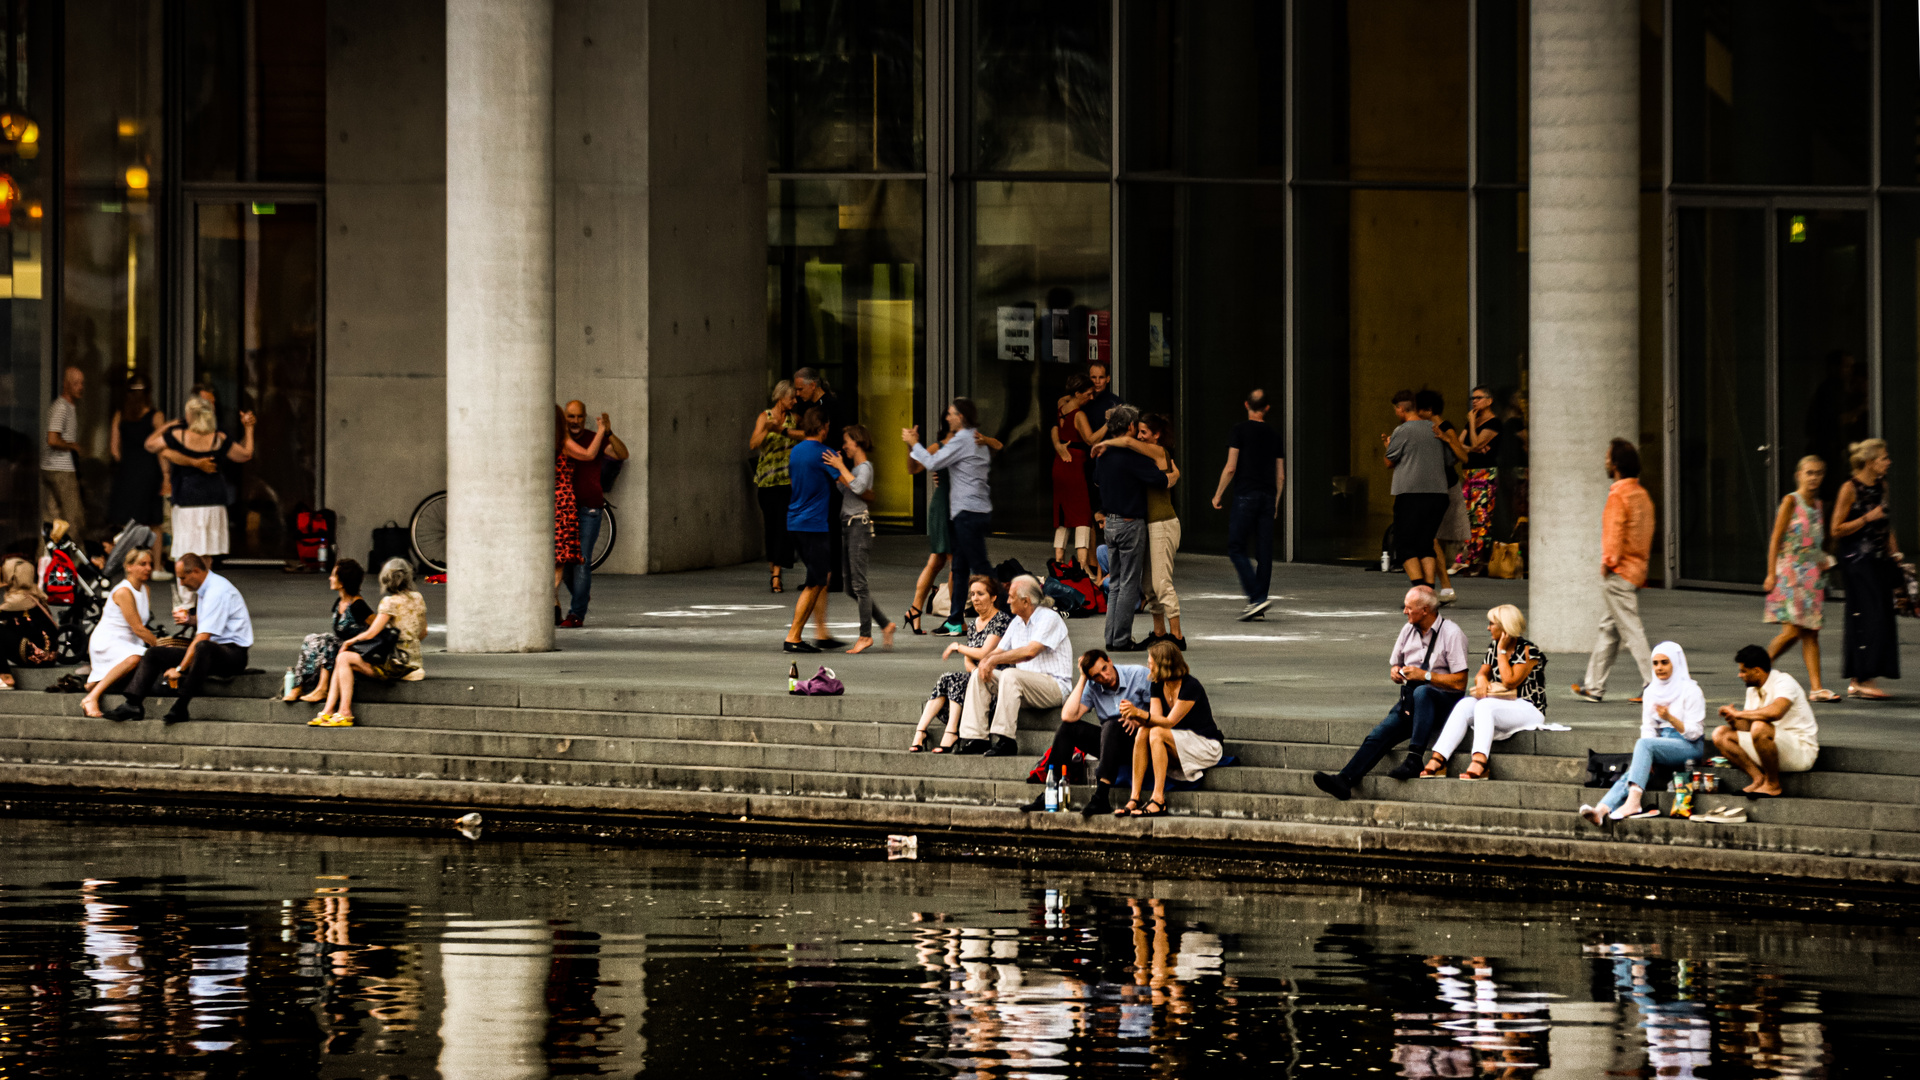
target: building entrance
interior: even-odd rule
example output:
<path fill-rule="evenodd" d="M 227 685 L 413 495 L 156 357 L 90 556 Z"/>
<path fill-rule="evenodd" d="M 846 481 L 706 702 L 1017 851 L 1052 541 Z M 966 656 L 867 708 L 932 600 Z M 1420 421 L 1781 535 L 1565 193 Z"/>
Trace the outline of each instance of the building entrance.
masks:
<path fill-rule="evenodd" d="M 1678 575 L 1682 584 L 1759 584 L 1767 574 L 1766 555 L 1775 511 L 1803 456 L 1816 455 L 1827 464 L 1826 505 L 1847 473 L 1848 445 L 1872 431 L 1869 355 L 1868 215 L 1864 202 L 1770 199 L 1680 206 L 1675 218 L 1675 321 L 1672 447 L 1678 474 L 1675 511 Z"/>

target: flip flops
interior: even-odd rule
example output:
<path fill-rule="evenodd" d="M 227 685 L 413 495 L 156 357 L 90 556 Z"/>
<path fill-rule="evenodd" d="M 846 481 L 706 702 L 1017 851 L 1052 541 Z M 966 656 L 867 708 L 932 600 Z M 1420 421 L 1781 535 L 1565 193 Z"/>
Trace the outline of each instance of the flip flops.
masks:
<path fill-rule="evenodd" d="M 1724 806 L 1714 807 L 1710 813 L 1702 815 L 1696 815 L 1692 820 L 1711 823 L 1732 824 L 1746 823 L 1748 819 L 1747 809 L 1743 807 L 1735 808 Z"/>
<path fill-rule="evenodd" d="M 1613 821 L 1643 819 L 1663 816 L 1662 811 L 1656 807 L 1644 807 L 1640 810 L 1630 814 L 1622 813 L 1618 808 L 1608 815 L 1609 819 Z"/>

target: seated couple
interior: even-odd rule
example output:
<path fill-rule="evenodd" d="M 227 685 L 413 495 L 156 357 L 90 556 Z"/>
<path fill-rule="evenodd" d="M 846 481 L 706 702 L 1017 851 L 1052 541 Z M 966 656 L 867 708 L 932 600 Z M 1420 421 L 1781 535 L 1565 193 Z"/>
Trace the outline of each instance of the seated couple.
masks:
<path fill-rule="evenodd" d="M 1088 817 L 1110 812 L 1115 816 L 1159 816 L 1167 813 L 1166 780 L 1197 781 L 1223 757 L 1223 737 L 1213 716 L 1206 689 L 1192 676 L 1182 653 L 1173 642 L 1162 641 L 1150 646 L 1147 666 L 1115 665 L 1103 650 L 1089 650 L 1079 658 L 1080 678 L 1064 703 L 1048 762 L 1064 770 L 1076 750 L 1097 756 L 1095 794 L 1081 810 Z M 1131 786 L 1129 802 L 1115 810 L 1108 795 L 1124 762 L 1131 765 Z M 1152 796 L 1141 803 L 1144 780 L 1150 767 L 1153 778 Z M 1046 810 L 1044 794 L 1022 808 L 1029 812 Z"/>
<path fill-rule="evenodd" d="M 1750 798 L 1769 798 L 1781 795 L 1780 773 L 1810 770 L 1818 754 L 1817 725 L 1803 687 L 1788 673 L 1773 670 L 1767 649 L 1749 644 L 1735 655 L 1739 676 L 1746 689 L 1744 708 L 1724 704 L 1717 713 L 1728 722 L 1714 730 L 1711 743 L 1735 766 L 1746 772 L 1751 781 L 1742 791 Z M 1578 813 L 1591 823 L 1660 816 L 1660 809 L 1642 805 L 1654 766 L 1678 771 L 1706 758 L 1704 692 L 1689 674 L 1685 653 L 1677 643 L 1666 640 L 1652 650 L 1655 679 L 1644 691 L 1642 724 L 1629 767 L 1597 805 L 1582 805 Z"/>
<path fill-rule="evenodd" d="M 1472 762 L 1460 775 L 1461 780 L 1485 780 L 1493 742 L 1523 731 L 1544 728 L 1546 654 L 1525 638 L 1526 620 L 1519 608 L 1506 604 L 1488 611 L 1489 644 L 1469 687 L 1465 635 L 1458 625 L 1439 615 L 1439 599 L 1429 587 L 1417 586 L 1407 592 L 1402 605 L 1407 620 L 1389 655 L 1389 679 L 1402 687 L 1399 699 L 1338 774 L 1316 772 L 1312 780 L 1321 790 L 1343 801 L 1351 798 L 1358 783 L 1398 742 L 1410 741 L 1409 755 L 1388 774 L 1396 779 L 1444 777 L 1450 757 L 1473 728 Z"/>
<path fill-rule="evenodd" d="M 1008 757 L 1018 753 L 1015 737 L 1021 705 L 1046 708 L 1060 707 L 1071 684 L 1072 656 L 1068 629 L 1061 616 L 1045 604 L 1042 584 L 1031 575 L 1019 575 L 1008 584 L 1008 614 L 996 610 L 992 578 L 977 574 L 968 581 L 968 600 L 977 618 L 966 644 L 949 644 L 944 655 L 961 654 L 969 672 L 947 672 L 938 679 L 917 727 L 910 751 L 923 751 L 927 727 L 943 710 L 949 714 L 944 741 L 934 752 Z"/>
<path fill-rule="evenodd" d="M 187 646 L 160 645 L 144 624 L 148 616 L 146 582 L 151 565 L 138 562 L 144 551 L 128 556 L 129 580 L 118 585 L 90 644 L 92 670 L 101 676 L 82 706 L 91 715 L 98 715 L 99 698 L 125 677 L 124 704 L 103 714 L 116 722 L 145 720 L 144 700 L 166 681 L 173 683 L 178 698 L 163 718 L 168 725 L 190 721 L 189 705 L 209 677 L 231 678 L 245 672 L 254 634 L 247 605 L 234 585 L 222 575 L 212 572 L 203 558 L 191 553 L 180 556 L 175 565 L 176 581 L 198 596 L 194 610 L 175 610 L 174 620 L 193 631 Z"/>

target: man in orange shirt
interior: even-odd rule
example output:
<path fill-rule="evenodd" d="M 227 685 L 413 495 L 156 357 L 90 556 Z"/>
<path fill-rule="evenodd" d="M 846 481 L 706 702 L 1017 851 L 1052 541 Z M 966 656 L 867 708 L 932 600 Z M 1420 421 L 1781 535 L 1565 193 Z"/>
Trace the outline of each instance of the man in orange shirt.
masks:
<path fill-rule="evenodd" d="M 1623 639 L 1639 668 L 1643 686 L 1652 681 L 1651 653 L 1637 607 L 1637 591 L 1646 581 L 1655 520 L 1653 502 L 1639 482 L 1640 462 L 1636 447 L 1626 439 L 1613 439 L 1608 447 L 1607 472 L 1613 480 L 1603 514 L 1603 594 L 1605 609 L 1583 683 L 1573 685 L 1574 696 L 1592 702 L 1602 702 L 1605 686 Z"/>

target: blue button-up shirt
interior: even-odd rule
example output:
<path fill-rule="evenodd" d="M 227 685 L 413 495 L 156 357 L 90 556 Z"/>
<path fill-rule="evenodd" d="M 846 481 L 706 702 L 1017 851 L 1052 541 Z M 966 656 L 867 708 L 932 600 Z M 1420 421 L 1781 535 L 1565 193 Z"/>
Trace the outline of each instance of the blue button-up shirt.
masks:
<path fill-rule="evenodd" d="M 937 453 L 929 453 L 924 446 L 916 445 L 910 450 L 912 458 L 929 471 L 948 470 L 950 517 L 965 512 L 992 513 L 989 485 L 990 451 L 978 441 L 976 429 L 964 428 L 949 439 Z"/>
<path fill-rule="evenodd" d="M 209 634 L 212 643 L 251 647 L 254 639 L 249 610 L 239 592 L 229 580 L 218 574 L 209 571 L 198 591 L 196 609 L 197 633 Z"/>

